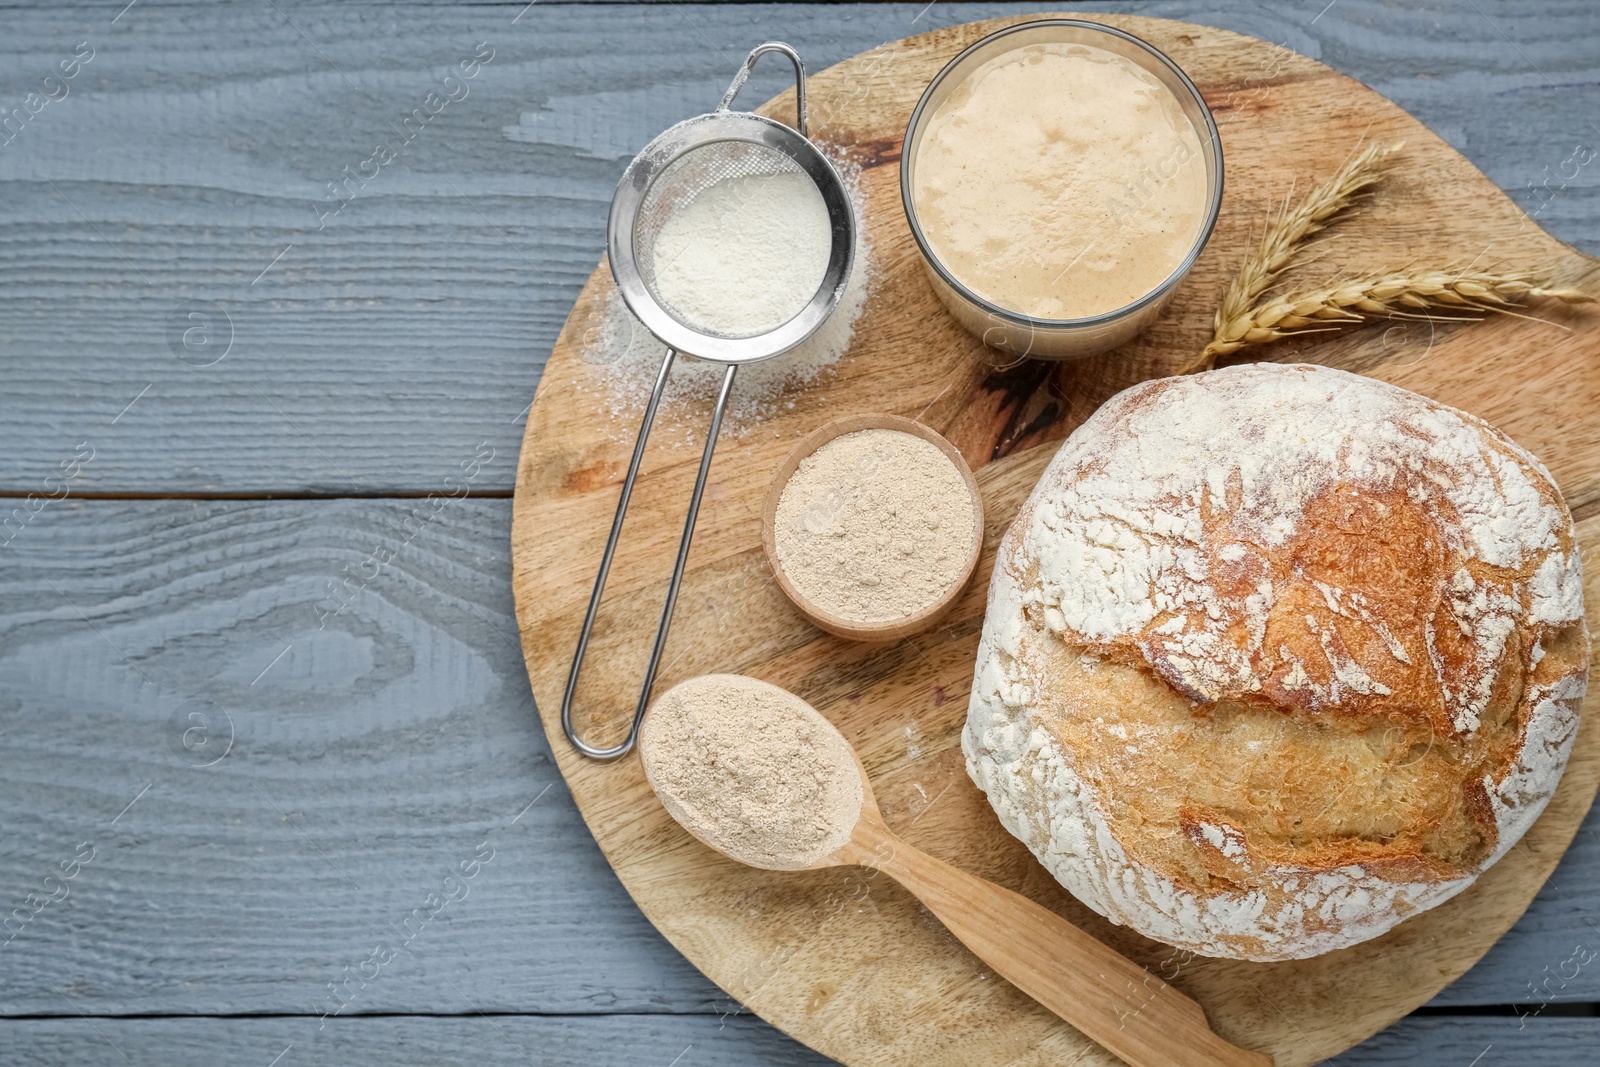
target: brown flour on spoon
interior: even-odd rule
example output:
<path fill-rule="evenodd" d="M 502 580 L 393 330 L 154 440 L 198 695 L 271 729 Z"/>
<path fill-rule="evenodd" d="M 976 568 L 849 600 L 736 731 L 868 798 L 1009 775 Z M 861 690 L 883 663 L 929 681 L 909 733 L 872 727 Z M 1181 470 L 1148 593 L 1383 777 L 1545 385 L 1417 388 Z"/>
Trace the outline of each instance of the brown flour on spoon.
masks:
<path fill-rule="evenodd" d="M 695 836 L 740 862 L 767 869 L 792 870 L 807 868 L 847 844 L 859 817 L 864 794 L 852 750 L 831 723 L 797 696 L 757 679 L 734 675 L 708 675 L 682 682 L 659 697 L 645 718 L 638 743 L 647 778 L 671 815 Z"/>

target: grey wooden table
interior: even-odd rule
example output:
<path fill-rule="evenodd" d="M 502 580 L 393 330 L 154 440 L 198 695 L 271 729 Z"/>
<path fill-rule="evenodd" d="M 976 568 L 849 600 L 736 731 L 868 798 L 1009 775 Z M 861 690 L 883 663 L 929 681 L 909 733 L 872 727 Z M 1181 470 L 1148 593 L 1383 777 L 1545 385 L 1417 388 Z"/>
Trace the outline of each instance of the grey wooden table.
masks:
<path fill-rule="evenodd" d="M 292 0 L 184 4 L 114 1 L 0 6 L 0 514 L 0 915 L 0 1063 L 211 1064 L 403 1063 L 812 1064 L 822 1060 L 730 1003 L 652 930 L 607 868 L 552 766 L 518 651 L 508 578 L 509 494 L 525 410 L 561 321 L 600 253 L 608 195 L 627 158 L 659 127 L 710 106 L 745 49 L 768 36 L 791 40 L 818 66 L 932 26 L 1029 9 L 1000 4 L 377 4 Z M 1285 44 L 1375 86 L 1440 133 L 1570 244 L 1600 254 L 1600 164 L 1574 165 L 1600 143 L 1600 12 L 1587 1 L 1210 1 L 1096 5 L 1211 23 Z M 1592 819 L 1527 915 L 1484 961 L 1422 1012 L 1337 1059 L 1338 1064 L 1582 1064 L 1600 1062 L 1600 832 Z M 475 457 L 482 463 L 465 497 L 428 497 Z"/>

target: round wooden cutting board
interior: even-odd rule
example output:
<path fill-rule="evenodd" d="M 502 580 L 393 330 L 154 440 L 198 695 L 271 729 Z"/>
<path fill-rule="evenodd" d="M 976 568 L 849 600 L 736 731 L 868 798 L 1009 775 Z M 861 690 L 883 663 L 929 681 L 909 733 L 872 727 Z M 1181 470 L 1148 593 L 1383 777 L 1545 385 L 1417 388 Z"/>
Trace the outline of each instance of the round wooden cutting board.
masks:
<path fill-rule="evenodd" d="M 815 75 L 810 82 L 813 136 L 858 172 L 875 278 L 850 350 L 833 370 L 782 400 L 771 417 L 726 432 L 717 454 L 657 691 L 702 672 L 746 672 L 797 692 L 835 722 L 860 752 L 890 826 L 920 848 L 1053 907 L 1199 1000 L 1221 1035 L 1293 1067 L 1326 1059 L 1400 1018 L 1469 968 L 1518 918 L 1555 865 L 1593 799 L 1600 770 L 1597 697 L 1591 693 L 1567 773 L 1548 809 L 1521 843 L 1467 892 L 1373 941 L 1311 960 L 1272 964 L 1189 958 L 1100 919 L 1064 891 L 1000 825 L 965 771 L 959 744 L 994 548 L 1061 439 L 1116 390 L 1172 370 L 1206 343 L 1217 300 L 1274 203 L 1331 173 L 1362 141 L 1408 142 L 1362 212 L 1341 224 L 1304 281 L 1320 282 L 1336 272 L 1403 264 L 1548 266 L 1558 282 L 1600 290 L 1600 264 L 1546 235 L 1475 168 L 1393 103 L 1323 65 L 1261 41 L 1197 25 L 1138 17 L 1089 16 L 1140 35 L 1171 55 L 1200 86 L 1220 126 L 1227 160 L 1226 196 L 1216 234 L 1162 319 L 1123 349 L 1082 363 L 1005 365 L 946 316 L 924 278 L 899 205 L 898 167 L 903 129 L 923 86 L 962 47 L 1017 18 L 974 23 L 891 43 Z M 624 884 L 653 923 L 730 997 L 812 1047 L 847 1064 L 1114 1064 L 1115 1060 L 986 969 L 895 884 L 862 868 L 779 874 L 735 866 L 676 827 L 649 790 L 636 757 L 605 765 L 577 756 L 559 730 L 560 694 L 641 411 L 606 397 L 606 368 L 584 360 L 613 286 L 602 264 L 581 294 L 545 370 L 527 425 L 516 486 L 513 552 L 517 616 L 534 693 L 560 767 L 590 828 Z M 958 446 L 978 476 L 988 517 L 984 555 L 973 583 L 937 629 L 888 647 L 865 648 L 817 631 L 784 600 L 763 559 L 760 506 L 770 478 L 795 441 L 830 418 L 874 410 L 918 418 Z M 1501 427 L 1549 465 L 1581 526 L 1592 630 L 1599 632 L 1600 582 L 1600 315 L 1541 306 L 1538 313 L 1569 328 L 1504 316 L 1461 326 L 1406 320 L 1263 349 L 1255 358 L 1319 362 L 1377 376 L 1477 414 Z M 578 718 L 593 741 L 615 739 L 632 710 L 699 456 L 710 404 L 683 397 L 665 405 L 649 448 L 580 689 Z M 765 110 L 791 116 L 791 91 Z"/>

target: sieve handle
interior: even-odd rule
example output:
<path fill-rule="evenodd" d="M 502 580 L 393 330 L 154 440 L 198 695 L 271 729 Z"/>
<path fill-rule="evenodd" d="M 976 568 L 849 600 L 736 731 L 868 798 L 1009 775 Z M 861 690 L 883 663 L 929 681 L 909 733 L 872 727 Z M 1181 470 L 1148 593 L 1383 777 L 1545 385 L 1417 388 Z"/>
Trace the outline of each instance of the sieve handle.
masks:
<path fill-rule="evenodd" d="M 751 74 L 758 59 L 769 52 L 778 52 L 788 57 L 794 68 L 796 79 L 796 129 L 803 137 L 808 136 L 807 123 L 807 112 L 804 64 L 796 50 L 788 44 L 777 41 L 770 41 L 759 45 L 750 52 L 718 106 L 717 111 L 727 111 Z"/>
<path fill-rule="evenodd" d="M 709 428 L 675 562 L 639 697 L 628 733 L 619 744 L 604 749 L 587 743 L 579 736 L 572 718 L 572 705 L 588 643 L 652 425 L 667 383 L 677 351 L 668 347 L 644 415 L 583 622 L 561 703 L 561 723 L 567 739 L 579 752 L 593 759 L 608 760 L 626 755 L 635 745 L 664 649 L 718 435 L 738 365 L 727 366 Z"/>

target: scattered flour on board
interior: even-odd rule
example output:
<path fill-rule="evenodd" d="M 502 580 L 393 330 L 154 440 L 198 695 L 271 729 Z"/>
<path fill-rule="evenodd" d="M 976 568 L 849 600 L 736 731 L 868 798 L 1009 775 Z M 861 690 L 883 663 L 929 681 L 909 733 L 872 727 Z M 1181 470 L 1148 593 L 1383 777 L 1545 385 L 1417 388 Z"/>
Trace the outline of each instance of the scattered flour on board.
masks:
<path fill-rule="evenodd" d="M 827 380 L 834 366 L 849 348 L 858 321 L 875 279 L 870 238 L 863 216 L 858 173 L 834 158 L 856 213 L 857 231 L 854 266 L 835 312 L 806 342 L 776 358 L 739 367 L 723 425 L 723 434 L 738 436 L 790 405 L 799 390 Z M 612 435 L 618 440 L 632 440 L 658 374 L 664 348 L 628 309 L 607 275 L 602 321 L 586 336 L 581 355 L 585 362 L 601 367 L 591 394 Z M 722 365 L 680 356 L 674 363 L 661 414 L 673 409 L 700 415 L 675 421 L 658 419 L 651 439 L 674 445 L 702 444 L 704 417 L 716 397 L 725 369 Z"/>

